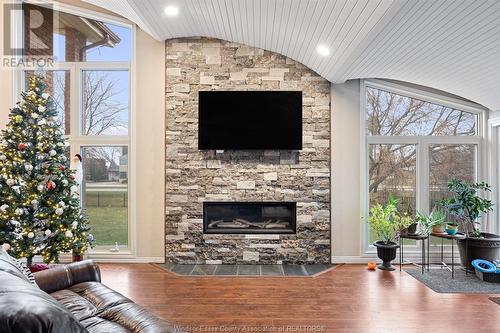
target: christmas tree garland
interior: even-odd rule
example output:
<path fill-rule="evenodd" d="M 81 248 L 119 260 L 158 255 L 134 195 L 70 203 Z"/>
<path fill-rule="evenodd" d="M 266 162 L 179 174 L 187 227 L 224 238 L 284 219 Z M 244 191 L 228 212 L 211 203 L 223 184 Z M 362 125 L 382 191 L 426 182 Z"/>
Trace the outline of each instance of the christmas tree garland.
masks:
<path fill-rule="evenodd" d="M 60 129 L 61 125 L 57 120 L 57 113 L 52 98 L 45 91 L 47 86 L 40 75 L 29 78 L 28 91 L 21 93 L 22 101 L 17 103 L 11 112 L 6 130 L 2 131 L 2 140 L 0 144 L 0 243 L 9 243 L 11 246 L 10 253 L 17 258 L 27 257 L 29 264 L 34 255 L 42 255 L 44 262 L 58 262 L 60 252 L 69 252 L 84 253 L 93 242 L 87 218 L 82 211 L 78 184 L 75 180 L 74 172 L 69 168 L 69 162 L 65 152 L 68 145 Z"/>

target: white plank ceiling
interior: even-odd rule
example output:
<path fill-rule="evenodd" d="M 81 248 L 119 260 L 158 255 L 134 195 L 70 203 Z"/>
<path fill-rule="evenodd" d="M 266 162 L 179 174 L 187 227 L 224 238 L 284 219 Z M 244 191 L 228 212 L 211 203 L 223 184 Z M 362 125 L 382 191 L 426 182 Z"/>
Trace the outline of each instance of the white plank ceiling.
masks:
<path fill-rule="evenodd" d="M 213 37 L 246 44 L 280 53 L 302 63 L 334 83 L 338 83 L 357 78 L 389 78 L 423 85 L 446 91 L 474 101 L 494 110 L 500 110 L 500 0 L 83 0 L 117 13 L 129 19 L 158 40 L 180 37 L 197 36 Z M 179 7 L 179 16 L 169 18 L 163 11 L 168 4 Z M 317 45 L 326 45 L 331 51 L 328 56 L 320 56 L 316 50 Z"/>

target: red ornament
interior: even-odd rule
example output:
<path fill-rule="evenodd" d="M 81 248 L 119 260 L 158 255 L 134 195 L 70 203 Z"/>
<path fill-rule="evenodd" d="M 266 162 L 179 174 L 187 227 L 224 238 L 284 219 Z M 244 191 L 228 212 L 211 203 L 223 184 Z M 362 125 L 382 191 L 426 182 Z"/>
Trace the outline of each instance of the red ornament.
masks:
<path fill-rule="evenodd" d="M 74 181 L 75 177 L 74 175 L 70 175 L 69 177 L 72 181 L 73 179 Z"/>
<path fill-rule="evenodd" d="M 18 149 L 22 151 L 26 149 L 26 144 L 24 143 L 19 143 L 18 145 Z"/>
<path fill-rule="evenodd" d="M 59 168 L 59 170 L 63 171 L 64 169 L 65 171 L 65 166 L 64 165 L 60 165 Z"/>
<path fill-rule="evenodd" d="M 47 189 L 49 189 L 50 190 L 55 188 L 56 186 L 56 185 L 53 181 L 49 181 L 49 183 L 48 181 L 46 185 Z"/>

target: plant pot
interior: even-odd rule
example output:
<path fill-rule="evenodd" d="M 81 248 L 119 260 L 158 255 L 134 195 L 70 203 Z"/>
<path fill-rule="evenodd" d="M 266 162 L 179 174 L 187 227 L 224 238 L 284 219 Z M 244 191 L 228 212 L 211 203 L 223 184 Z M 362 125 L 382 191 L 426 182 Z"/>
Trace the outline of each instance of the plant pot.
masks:
<path fill-rule="evenodd" d="M 432 227 L 432 232 L 435 233 L 445 233 L 445 229 L 444 225 L 437 225 Z"/>
<path fill-rule="evenodd" d="M 396 258 L 396 251 L 399 245 L 395 243 L 391 243 L 387 244 L 381 241 L 378 241 L 373 244 L 377 249 L 377 257 L 383 261 L 378 267 L 378 269 L 391 271 L 395 270 L 394 266 L 390 262 Z"/>
<path fill-rule="evenodd" d="M 471 237 L 462 240 L 458 240 L 458 247 L 460 255 L 461 261 L 462 266 L 467 268 L 467 270 L 471 271 L 475 271 L 471 263 L 473 259 L 483 259 L 492 262 L 496 259 L 500 258 L 500 236 L 495 234 L 487 233 L 480 233 L 484 238 Z"/>
<path fill-rule="evenodd" d="M 404 234 L 413 235 L 417 234 L 417 223 L 413 223 L 406 229 L 401 232 Z"/>
<path fill-rule="evenodd" d="M 458 226 L 456 225 L 452 225 L 448 224 L 447 226 L 446 224 L 446 230 L 445 230 L 448 235 L 455 235 L 458 231 Z"/>
<path fill-rule="evenodd" d="M 74 262 L 78 262 L 83 260 L 83 254 L 82 254 L 79 252 L 73 250 L 72 257 L 72 261 Z"/>

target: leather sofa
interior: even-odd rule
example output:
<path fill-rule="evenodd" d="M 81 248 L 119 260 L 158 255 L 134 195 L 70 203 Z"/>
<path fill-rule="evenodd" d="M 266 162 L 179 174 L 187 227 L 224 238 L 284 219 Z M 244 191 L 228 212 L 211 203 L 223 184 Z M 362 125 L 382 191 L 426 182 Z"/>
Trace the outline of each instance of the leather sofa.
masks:
<path fill-rule="evenodd" d="M 179 332 L 174 326 L 157 317 L 129 299 L 102 284 L 98 266 L 90 260 L 63 265 L 58 265 L 50 269 L 35 273 L 34 277 L 38 287 L 30 282 L 23 273 L 3 256 L 0 256 L 0 333 L 55 333 L 90 332 L 109 333 L 136 332 L 146 333 Z"/>

